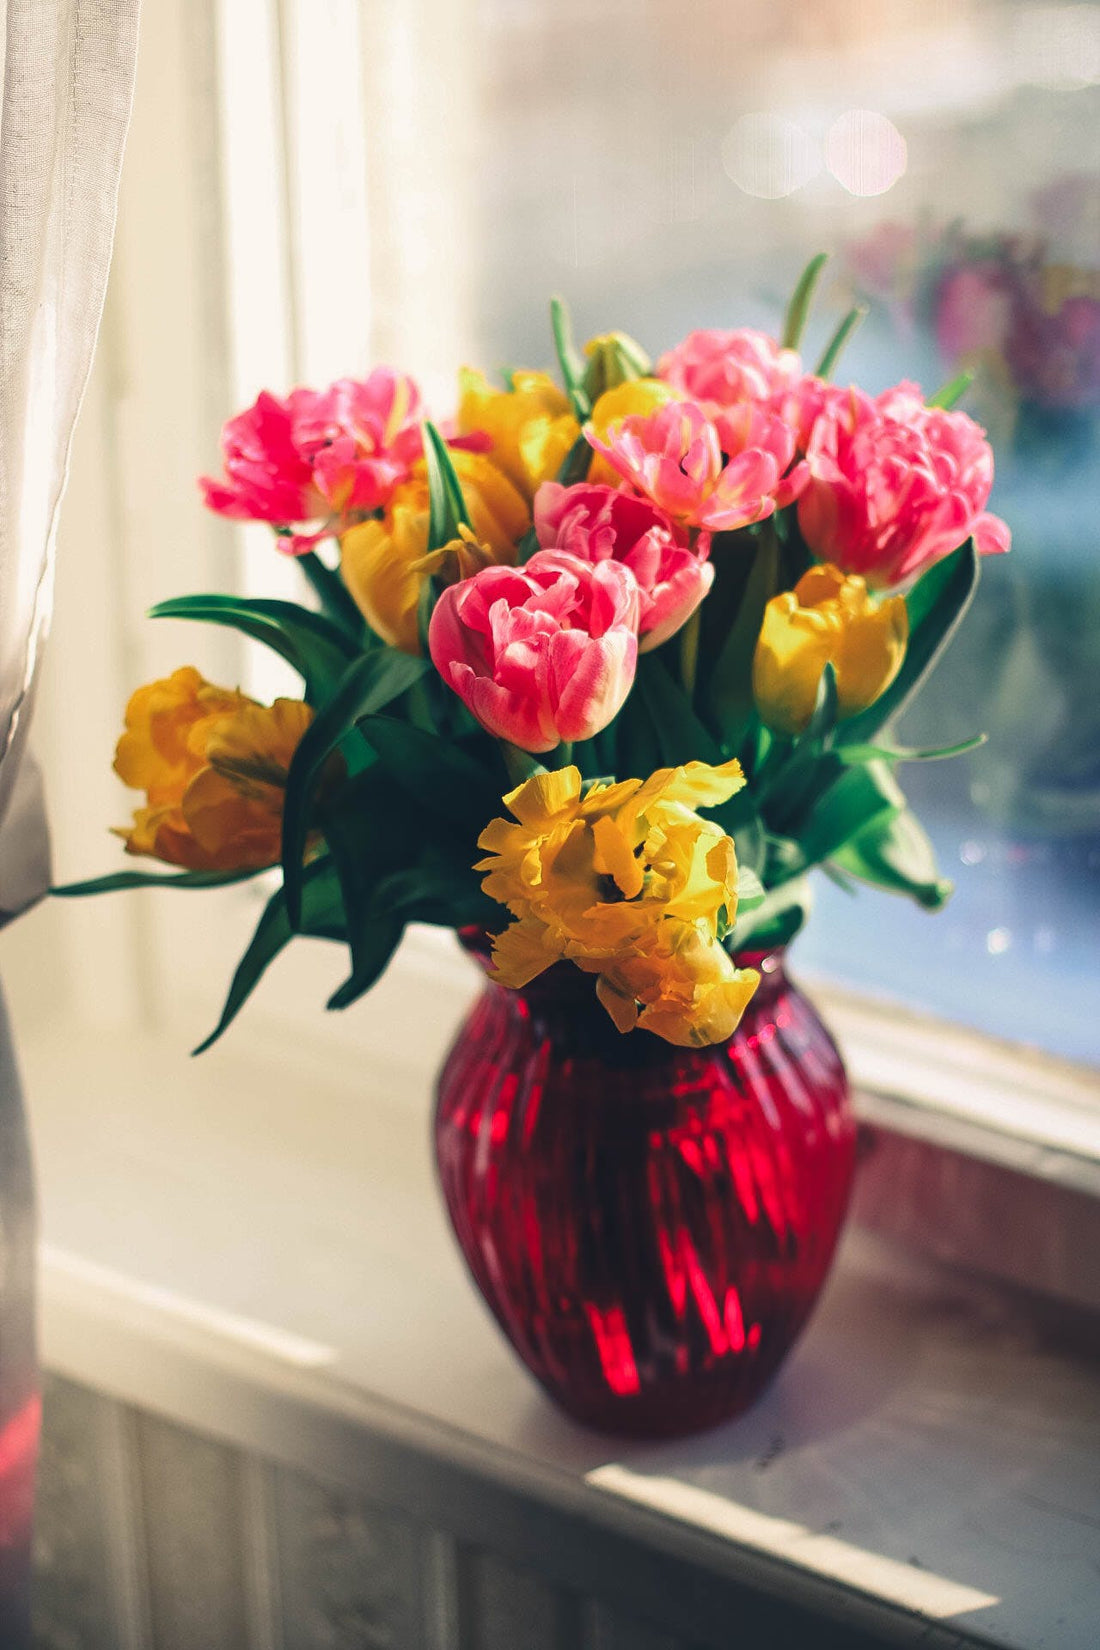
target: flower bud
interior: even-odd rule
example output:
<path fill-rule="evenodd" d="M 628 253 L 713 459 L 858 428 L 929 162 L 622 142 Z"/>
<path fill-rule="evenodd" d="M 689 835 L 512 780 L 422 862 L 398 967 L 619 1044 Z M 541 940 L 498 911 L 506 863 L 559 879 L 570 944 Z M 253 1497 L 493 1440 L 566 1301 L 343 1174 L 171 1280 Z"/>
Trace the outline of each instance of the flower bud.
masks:
<path fill-rule="evenodd" d="M 652 362 L 642 346 L 627 334 L 620 332 L 612 332 L 597 336 L 587 342 L 584 348 L 587 362 L 583 380 L 583 386 L 592 404 L 607 391 L 627 382 L 647 377 L 652 373 Z"/>

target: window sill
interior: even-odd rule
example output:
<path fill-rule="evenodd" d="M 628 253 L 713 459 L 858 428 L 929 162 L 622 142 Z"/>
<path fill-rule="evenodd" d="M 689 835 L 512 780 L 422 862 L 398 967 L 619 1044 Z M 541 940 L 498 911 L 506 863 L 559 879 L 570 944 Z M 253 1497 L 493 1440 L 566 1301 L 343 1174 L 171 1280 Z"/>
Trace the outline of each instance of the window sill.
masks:
<path fill-rule="evenodd" d="M 55 1372 L 398 1507 L 410 1504 L 522 1563 L 539 1563 L 562 1586 L 599 1594 L 689 1640 L 726 1643 L 731 1600 L 760 1624 L 752 1643 L 775 1644 L 783 1612 L 803 1608 L 834 1628 L 818 1642 L 1091 1646 L 1100 1600 L 1094 1557 L 1100 1391 L 1096 1370 L 1049 1331 L 1024 1302 L 851 1231 L 818 1316 L 768 1396 L 743 1420 L 686 1444 L 627 1448 L 575 1428 L 555 1413 L 519 1369 L 464 1277 L 432 1183 L 425 1089 L 391 1064 L 319 1065 L 235 1046 L 195 1064 L 182 1059 L 178 1039 L 51 1037 L 46 1025 L 23 1046 L 45 1219 L 42 1287 L 44 1360 Z M 863 1185 L 884 1187 L 904 1136 L 877 1121 Z"/>

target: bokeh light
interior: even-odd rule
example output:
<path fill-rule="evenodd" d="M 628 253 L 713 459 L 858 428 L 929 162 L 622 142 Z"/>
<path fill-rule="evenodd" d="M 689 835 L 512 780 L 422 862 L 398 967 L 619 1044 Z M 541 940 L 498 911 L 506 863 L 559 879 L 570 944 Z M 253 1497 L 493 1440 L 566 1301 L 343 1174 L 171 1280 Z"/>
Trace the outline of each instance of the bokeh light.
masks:
<path fill-rule="evenodd" d="M 851 194 L 862 197 L 877 196 L 889 190 L 904 174 L 907 164 L 907 144 L 897 128 L 884 114 L 864 109 L 852 109 L 843 114 L 830 126 L 825 143 L 825 159 L 828 170 Z"/>
<path fill-rule="evenodd" d="M 757 198 L 778 199 L 790 195 L 822 170 L 819 146 L 801 126 L 776 114 L 752 113 L 740 118 L 727 135 L 722 146 L 722 160 L 727 173 L 742 191 Z"/>

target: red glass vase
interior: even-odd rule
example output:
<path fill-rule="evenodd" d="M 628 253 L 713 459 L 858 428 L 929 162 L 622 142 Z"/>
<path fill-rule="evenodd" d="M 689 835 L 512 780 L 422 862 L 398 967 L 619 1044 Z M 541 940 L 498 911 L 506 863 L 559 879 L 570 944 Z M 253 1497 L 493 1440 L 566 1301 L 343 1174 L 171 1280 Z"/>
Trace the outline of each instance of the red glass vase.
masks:
<path fill-rule="evenodd" d="M 843 1061 L 811 1003 L 787 980 L 781 953 L 740 958 L 761 970 L 762 983 L 728 1044 L 683 1050 L 640 1030 L 621 1036 L 595 997 L 593 979 L 561 963 L 519 992 L 488 983 L 462 1027 L 439 1077 L 435 1132 L 438 1171 L 451 1220 L 473 1279 L 523 1362 L 558 1403 L 583 1423 L 649 1438 L 689 1433 L 745 1410 L 758 1396 L 798 1336 L 824 1283 L 848 1202 L 854 1160 L 854 1128 Z M 462 942 L 484 962 L 485 939 L 467 930 Z"/>

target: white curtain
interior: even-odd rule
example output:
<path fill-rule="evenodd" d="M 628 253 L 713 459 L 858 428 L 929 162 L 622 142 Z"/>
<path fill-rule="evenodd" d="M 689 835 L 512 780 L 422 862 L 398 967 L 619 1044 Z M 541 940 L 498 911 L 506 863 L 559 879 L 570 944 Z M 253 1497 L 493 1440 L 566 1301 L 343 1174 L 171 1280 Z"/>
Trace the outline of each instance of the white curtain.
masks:
<path fill-rule="evenodd" d="M 25 749 L 38 663 L 50 615 L 53 544 L 73 427 L 85 385 L 103 304 L 124 139 L 130 110 L 136 51 L 138 0 L 0 0 L 0 588 L 0 924 L 42 895 L 49 881 L 49 854 L 37 772 Z"/>

